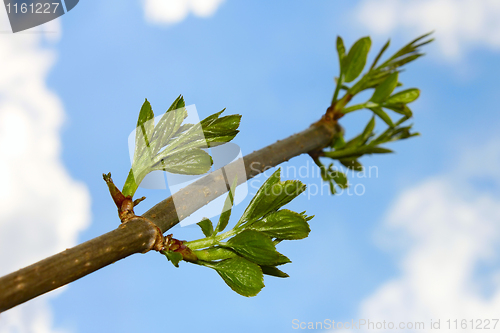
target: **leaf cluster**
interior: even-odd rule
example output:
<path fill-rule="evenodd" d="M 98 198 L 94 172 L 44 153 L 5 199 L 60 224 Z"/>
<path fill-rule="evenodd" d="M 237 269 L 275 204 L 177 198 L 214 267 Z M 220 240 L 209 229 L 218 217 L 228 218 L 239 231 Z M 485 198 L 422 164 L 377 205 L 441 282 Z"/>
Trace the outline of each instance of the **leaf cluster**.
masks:
<path fill-rule="evenodd" d="M 305 190 L 305 185 L 298 181 L 280 181 L 280 168 L 269 177 L 260 188 L 236 224 L 231 230 L 223 232 L 227 226 L 230 218 L 236 186 L 235 178 L 225 202 L 222 214 L 215 226 L 209 219 L 204 219 L 198 224 L 206 238 L 185 243 L 197 257 L 196 264 L 212 268 L 217 272 L 231 289 L 244 296 L 255 296 L 264 287 L 263 274 L 283 278 L 289 276 L 277 267 L 290 262 L 286 256 L 277 251 L 276 247 L 282 240 L 294 240 L 306 238 L 310 231 L 308 222 L 312 217 L 302 213 L 298 213 L 281 208 Z"/>
<path fill-rule="evenodd" d="M 396 92 L 396 88 L 403 85 L 399 80 L 402 67 L 424 55 L 419 49 L 425 45 L 433 41 L 433 39 L 428 39 L 430 32 L 413 40 L 380 64 L 380 60 L 390 45 L 390 40 L 385 44 L 376 56 L 368 71 L 360 77 L 366 65 L 371 45 L 370 37 L 364 37 L 355 42 L 347 53 L 342 38 L 337 37 L 337 50 L 340 67 L 340 73 L 332 101 L 333 110 L 341 116 L 359 110 L 366 109 L 372 112 L 373 116 L 362 132 L 347 142 L 343 139 L 344 133 L 338 133 L 334 138 L 331 145 L 314 158 L 316 164 L 320 167 L 322 179 L 330 184 L 331 194 L 336 194 L 336 187 L 345 188 L 349 185 L 346 175 L 335 168 L 333 162 L 326 166 L 321 162 L 320 157 L 327 157 L 335 160 L 348 169 L 356 171 L 363 171 L 362 166 L 358 160 L 362 155 L 391 153 L 393 151 L 381 146 L 386 143 L 419 135 L 411 132 L 412 125 L 402 125 L 414 115 L 407 104 L 414 102 L 420 95 L 419 89 L 411 88 Z M 367 89 L 373 89 L 371 96 L 366 102 L 358 104 L 347 106 L 354 96 Z M 387 125 L 387 129 L 375 138 L 375 117 L 379 118 Z M 390 115 L 390 111 L 401 117 L 395 122 Z M 346 92 L 342 98 L 338 98 L 341 89 Z"/>
<path fill-rule="evenodd" d="M 349 87 L 345 83 L 351 83 L 360 76 L 366 64 L 369 51 L 371 47 L 371 39 L 368 37 L 364 37 L 355 42 L 349 51 L 346 56 L 344 43 L 340 35 L 337 39 L 337 50 L 340 66 L 340 77 L 337 79 L 338 89 L 346 90 L 350 95 L 355 95 L 364 90 L 377 87 L 389 78 L 392 74 L 402 72 L 402 67 L 424 55 L 425 54 L 420 51 L 421 47 L 433 41 L 433 39 L 427 39 L 433 32 L 420 36 L 404 46 L 391 56 L 379 65 L 379 62 L 383 55 L 390 45 L 389 39 L 376 56 L 368 71 L 355 83 Z M 337 101 L 335 96 L 333 102 Z"/>
<path fill-rule="evenodd" d="M 364 129 L 362 133 L 346 142 L 341 134 L 338 135 L 330 148 L 323 151 L 322 156 L 336 160 L 348 170 L 358 171 L 363 171 L 363 167 L 359 160 L 359 158 L 365 155 L 393 153 L 393 150 L 383 147 L 381 145 L 391 142 L 405 139 L 419 135 L 419 133 L 411 131 L 413 125 L 403 126 L 401 124 L 409 118 L 403 117 L 396 123 L 377 136 L 374 131 L 375 125 L 375 117 L 372 117 Z M 321 170 L 321 175 L 323 180 L 329 182 L 332 195 L 336 193 L 335 185 L 343 189 L 348 187 L 348 182 L 346 174 L 334 167 L 334 163 L 330 163 L 327 168 L 318 158 L 313 159 Z"/>
<path fill-rule="evenodd" d="M 214 114 L 195 124 L 184 123 L 187 113 L 183 97 L 179 96 L 172 104 L 155 125 L 155 115 L 147 98 L 141 108 L 135 132 L 135 148 L 132 166 L 122 192 L 127 196 L 133 196 L 138 186 L 148 173 L 157 170 L 162 170 L 177 174 L 196 175 L 205 173 L 209 171 L 213 162 L 211 157 L 204 149 L 231 141 L 237 134 L 241 116 L 237 115 L 221 116 L 224 110 Z"/>

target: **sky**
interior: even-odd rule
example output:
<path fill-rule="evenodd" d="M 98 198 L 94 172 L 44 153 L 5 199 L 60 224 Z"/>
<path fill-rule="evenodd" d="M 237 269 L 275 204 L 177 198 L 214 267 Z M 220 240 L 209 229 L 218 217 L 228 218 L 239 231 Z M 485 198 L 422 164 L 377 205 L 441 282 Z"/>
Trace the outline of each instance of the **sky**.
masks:
<path fill-rule="evenodd" d="M 0 332 L 142 332 L 152 330 L 195 332 L 293 332 L 310 323 L 357 322 L 408 324 L 423 322 L 426 327 L 414 331 L 426 332 L 438 321 L 443 331 L 465 319 L 468 327 L 500 318 L 500 224 L 500 147 L 498 101 L 500 66 L 500 3 L 494 0 L 399 0 L 315 1 L 162 0 L 104 1 L 84 0 L 64 16 L 24 33 L 10 34 L 6 12 L 0 10 L 0 166 L 3 178 L 0 206 L 0 272 L 1 276 L 114 229 L 120 223 L 101 174 L 111 172 L 116 183 L 123 184 L 130 167 L 127 141 L 145 97 L 150 101 L 157 116 L 166 110 L 177 96 L 183 93 L 187 104 L 195 104 L 201 119 L 226 107 L 226 114 L 242 114 L 241 131 L 234 140 L 245 155 L 302 130 L 321 117 L 331 99 L 338 68 L 334 41 L 339 34 L 349 46 L 362 36 L 371 36 L 373 54 L 390 38 L 392 51 L 420 34 L 434 30 L 436 41 L 425 49 L 427 55 L 409 66 L 400 78 L 406 87 L 420 87 L 422 96 L 413 105 L 415 128 L 422 136 L 387 146 L 396 154 L 364 157 L 361 163 L 378 171 L 365 179 L 349 173 L 351 184 L 361 192 L 329 196 L 309 156 L 299 156 L 281 165 L 284 179 L 301 179 L 309 189 L 286 207 L 313 215 L 310 237 L 277 247 L 293 261 L 282 268 L 291 276 L 287 279 L 265 278 L 266 286 L 257 297 L 245 298 L 231 291 L 214 271 L 183 262 L 177 269 L 158 253 L 135 254 L 59 289 L 0 314 Z M 358 134 L 370 117 L 369 111 L 359 111 L 340 119 L 348 137 Z M 135 211 L 140 214 L 170 194 L 167 190 L 139 189 L 137 195 L 148 197 Z M 255 190 L 274 170 L 249 181 L 249 195 L 233 209 L 233 218 L 241 215 Z M 190 240 L 202 237 L 196 226 L 174 227 L 174 237 Z M 326 324 L 316 331 L 330 331 Z"/>

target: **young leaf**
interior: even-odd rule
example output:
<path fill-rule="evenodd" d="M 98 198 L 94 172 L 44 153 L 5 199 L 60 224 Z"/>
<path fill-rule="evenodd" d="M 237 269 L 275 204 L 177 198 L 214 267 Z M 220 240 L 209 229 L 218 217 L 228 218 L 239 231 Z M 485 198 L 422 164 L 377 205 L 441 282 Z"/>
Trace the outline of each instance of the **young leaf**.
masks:
<path fill-rule="evenodd" d="M 215 230 L 215 234 L 224 230 L 226 227 L 228 223 L 231 213 L 231 209 L 233 205 L 236 187 L 237 185 L 237 177 L 235 177 L 229 191 L 227 196 L 223 207 L 223 211 L 220 216 L 218 224 Z"/>
<path fill-rule="evenodd" d="M 367 56 L 371 46 L 371 39 L 368 37 L 364 37 L 355 42 L 344 59 L 342 67 L 343 67 L 345 71 L 344 76 L 344 82 L 349 83 L 356 79 L 361 73 L 366 64 Z"/>
<path fill-rule="evenodd" d="M 287 257 L 280 253 L 279 256 L 278 260 L 276 264 L 273 266 L 277 266 L 289 263 L 291 263 L 291 260 Z"/>
<path fill-rule="evenodd" d="M 201 123 L 202 127 L 206 127 L 213 123 L 214 121 L 218 119 L 218 117 L 226 110 L 224 109 L 211 115 L 202 120 Z"/>
<path fill-rule="evenodd" d="M 224 110 L 208 117 L 201 122 L 202 127 L 205 139 L 209 147 L 216 146 L 228 142 L 234 138 L 239 132 L 237 129 L 240 123 L 241 117 L 240 115 L 232 115 L 219 118 L 219 116 Z"/>
<path fill-rule="evenodd" d="M 398 82 L 398 72 L 395 72 L 390 75 L 379 85 L 378 85 L 373 94 L 369 101 L 371 101 L 375 103 L 381 103 L 387 99 L 392 93 L 396 87 L 396 86 Z"/>
<path fill-rule="evenodd" d="M 183 260 L 183 257 L 181 253 L 172 251 L 162 251 L 162 253 L 166 256 L 168 260 L 172 262 L 172 263 L 175 267 L 179 267 L 179 265 L 178 265 L 181 260 Z"/>
<path fill-rule="evenodd" d="M 285 209 L 283 209 L 276 212 L 269 214 L 261 220 L 254 223 L 250 226 L 251 229 L 259 231 L 270 237 L 287 240 L 303 239 L 309 235 L 310 229 L 305 216 L 301 214 Z"/>
<path fill-rule="evenodd" d="M 240 219 L 239 224 L 249 221 L 254 221 L 273 211 L 277 210 L 292 200 L 305 190 L 306 186 L 299 181 L 280 181 L 280 169 L 275 171 L 261 187 L 253 198 Z"/>
<path fill-rule="evenodd" d="M 263 274 L 260 267 L 258 265 L 240 257 L 223 260 L 215 263 L 202 263 L 202 265 L 215 269 L 230 288 L 239 294 L 243 296 L 249 297 L 257 295 L 264 286 L 263 279 Z"/>
<path fill-rule="evenodd" d="M 332 177 L 332 178 L 340 188 L 344 189 L 348 187 L 348 182 L 347 178 L 345 174 L 339 171 L 335 171 L 333 176 Z"/>
<path fill-rule="evenodd" d="M 360 137 L 360 140 L 361 144 L 365 144 L 368 139 L 373 135 L 373 131 L 375 126 L 375 117 L 372 117 L 371 119 L 366 126 L 362 133 Z"/>
<path fill-rule="evenodd" d="M 371 71 L 374 67 L 375 68 L 376 65 L 385 51 L 386 51 L 390 44 L 390 39 L 389 39 L 377 55 L 370 69 Z"/>
<path fill-rule="evenodd" d="M 181 126 L 183 121 L 187 116 L 187 111 L 184 107 L 180 109 L 172 110 L 166 112 L 161 118 L 157 125 L 155 126 L 152 137 L 152 146 L 153 154 L 157 154 L 161 148 L 167 145 L 169 140 L 175 135 Z"/>
<path fill-rule="evenodd" d="M 393 111 L 406 116 L 410 118 L 411 116 L 412 118 L 412 112 L 406 104 L 402 103 L 398 103 L 392 104 L 384 103 L 382 106 Z"/>
<path fill-rule="evenodd" d="M 355 159 L 346 158 L 344 159 L 339 159 L 339 162 L 343 165 L 349 169 L 360 172 L 363 171 L 363 166 Z"/>
<path fill-rule="evenodd" d="M 174 110 L 175 110 L 186 107 L 185 106 L 185 102 L 184 99 L 182 95 L 179 95 L 176 99 L 171 105 L 168 109 L 167 112 Z"/>
<path fill-rule="evenodd" d="M 196 225 L 200 226 L 201 229 L 203 233 L 206 237 L 208 237 L 212 235 L 214 231 L 213 225 L 210 219 L 206 218 L 204 218 Z"/>
<path fill-rule="evenodd" d="M 198 250 L 193 251 L 193 252 L 199 260 L 208 261 L 213 261 L 226 259 L 238 257 L 238 254 L 231 250 L 226 248 L 218 247 L 210 247 L 210 248 Z"/>
<path fill-rule="evenodd" d="M 271 239 L 263 233 L 253 230 L 246 229 L 229 240 L 227 243 L 221 244 L 221 246 L 229 247 L 242 256 L 255 263 L 262 265 L 274 265 L 278 262 L 280 253 L 276 251 L 275 246 Z"/>
<path fill-rule="evenodd" d="M 362 134 L 359 134 L 359 135 L 346 142 L 346 144 L 341 149 L 337 149 L 336 151 L 345 150 L 349 148 L 357 147 L 362 145 L 363 144 L 362 139 Z"/>
<path fill-rule="evenodd" d="M 163 159 L 151 167 L 151 170 L 161 170 L 179 174 L 194 175 L 202 174 L 207 172 L 210 170 L 212 163 L 212 159 L 210 155 L 201 149 L 196 148 L 192 149 L 181 150 L 178 152 Z"/>
<path fill-rule="evenodd" d="M 380 147 L 368 147 L 364 150 L 364 154 L 378 154 L 393 153 L 393 151 L 392 150 Z"/>
<path fill-rule="evenodd" d="M 424 54 L 419 53 L 419 48 L 424 45 L 432 41 L 432 39 L 423 42 L 417 45 L 418 41 L 428 36 L 429 34 L 425 35 L 420 37 L 402 48 L 391 57 L 380 65 L 375 68 L 371 68 L 369 72 L 364 75 L 356 84 L 349 89 L 349 93 L 354 95 L 365 89 L 375 88 L 387 78 L 392 73 L 400 71 L 400 67 L 401 67 L 418 58 Z"/>
<path fill-rule="evenodd" d="M 420 93 L 419 89 L 414 88 L 412 89 L 408 89 L 397 93 L 389 97 L 386 102 L 388 104 L 396 104 L 403 103 L 405 104 L 410 103 L 414 101 L 419 97 Z"/>
<path fill-rule="evenodd" d="M 280 270 L 274 266 L 264 266 L 262 265 L 260 266 L 263 273 L 263 274 L 273 276 L 282 278 L 286 278 L 290 276 L 286 273 Z"/>
<path fill-rule="evenodd" d="M 403 57 L 397 59 L 399 60 L 391 62 L 389 66 L 388 67 L 389 70 L 393 70 L 397 68 L 401 67 L 415 60 L 424 55 L 425 54 L 413 54 Z"/>
<path fill-rule="evenodd" d="M 394 125 L 391 119 L 388 115 L 382 108 L 378 107 L 374 107 L 370 108 L 370 110 L 384 121 L 388 126 L 393 127 L 394 127 Z"/>
<path fill-rule="evenodd" d="M 151 105 L 146 98 L 142 106 L 139 115 L 136 128 L 135 148 L 134 157 L 134 162 L 140 158 L 150 145 L 150 141 L 152 137 L 152 133 L 154 128 L 154 114 Z"/>
<path fill-rule="evenodd" d="M 433 41 L 433 39 L 430 39 L 419 44 L 417 44 L 417 42 L 427 37 L 433 33 L 434 32 L 430 32 L 425 34 L 418 37 L 406 45 L 404 46 L 392 56 L 385 64 L 389 63 L 394 60 L 408 55 L 413 55 L 418 54 L 418 48 L 429 43 Z"/>
<path fill-rule="evenodd" d="M 336 46 L 339 59 L 339 62 L 341 67 L 341 71 L 343 71 L 342 65 L 345 57 L 345 48 L 343 40 L 340 36 L 337 36 Z"/>
<path fill-rule="evenodd" d="M 340 149 L 344 147 L 346 144 L 345 139 L 344 141 L 343 133 L 339 133 L 332 141 L 332 148 L 336 149 Z"/>

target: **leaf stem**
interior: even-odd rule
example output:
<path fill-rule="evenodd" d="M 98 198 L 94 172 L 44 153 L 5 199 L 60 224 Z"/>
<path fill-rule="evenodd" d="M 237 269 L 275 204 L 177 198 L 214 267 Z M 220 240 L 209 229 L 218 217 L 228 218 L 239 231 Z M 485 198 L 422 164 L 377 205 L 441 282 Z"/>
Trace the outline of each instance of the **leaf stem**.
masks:
<path fill-rule="evenodd" d="M 343 74 L 341 70 L 337 83 L 336 87 L 332 100 L 331 105 L 334 105 L 337 100 L 339 92 L 340 92 L 341 87 L 343 83 Z"/>
<path fill-rule="evenodd" d="M 184 243 L 187 246 L 192 250 L 196 250 L 213 246 L 222 244 L 220 242 L 225 239 L 233 236 L 237 234 L 241 231 L 241 228 L 237 227 L 234 228 L 226 232 L 220 234 L 216 236 L 211 236 L 196 240 Z"/>

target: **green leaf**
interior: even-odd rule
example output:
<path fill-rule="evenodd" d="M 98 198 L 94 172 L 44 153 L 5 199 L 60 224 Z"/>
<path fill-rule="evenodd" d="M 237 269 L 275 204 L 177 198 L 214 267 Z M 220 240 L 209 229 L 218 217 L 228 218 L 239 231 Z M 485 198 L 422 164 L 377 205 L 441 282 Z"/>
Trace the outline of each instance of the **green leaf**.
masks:
<path fill-rule="evenodd" d="M 346 143 L 342 135 L 338 137 L 334 144 L 332 148 L 336 149 L 340 149 L 344 147 L 346 144 Z"/>
<path fill-rule="evenodd" d="M 382 108 L 378 107 L 374 107 L 370 108 L 370 110 L 384 121 L 388 126 L 393 127 L 394 127 L 394 125 L 391 118 L 388 115 Z"/>
<path fill-rule="evenodd" d="M 324 156 L 327 157 L 334 159 L 360 158 L 363 154 L 363 147 L 352 147 L 354 148 L 349 148 L 340 150 L 332 151 L 328 151 L 324 152 Z"/>
<path fill-rule="evenodd" d="M 366 154 L 378 154 L 393 153 L 393 151 L 392 150 L 380 147 L 367 147 L 364 152 Z"/>
<path fill-rule="evenodd" d="M 332 178 L 340 188 L 344 189 L 348 187 L 348 182 L 347 178 L 345 174 L 339 171 L 335 171 L 334 176 L 333 174 Z"/>
<path fill-rule="evenodd" d="M 291 263 L 291 260 L 287 257 L 283 255 L 280 252 L 278 260 L 276 264 L 273 266 L 277 266 L 289 263 Z"/>
<path fill-rule="evenodd" d="M 221 244 L 221 246 L 229 247 L 242 256 L 255 263 L 262 265 L 274 265 L 278 262 L 280 253 L 276 251 L 275 246 L 271 239 L 263 233 L 253 230 L 246 229 L 232 238 L 226 243 Z"/>
<path fill-rule="evenodd" d="M 207 117 L 200 122 L 202 126 L 203 127 L 207 127 L 211 124 L 216 120 L 217 120 L 220 115 L 226 110 L 224 109 Z"/>
<path fill-rule="evenodd" d="M 345 56 L 345 48 L 343 40 L 340 36 L 337 36 L 336 46 L 339 59 L 341 73 L 343 70 L 342 66 Z"/>
<path fill-rule="evenodd" d="M 396 86 L 398 82 L 398 72 L 395 72 L 390 75 L 379 85 L 378 85 L 373 94 L 369 101 L 371 101 L 375 103 L 381 103 L 387 99 L 392 93 L 396 87 Z"/>
<path fill-rule="evenodd" d="M 237 135 L 241 115 L 232 115 L 219 118 L 223 110 L 206 118 L 202 122 L 194 124 L 181 124 L 187 116 L 184 99 L 180 94 L 161 118 L 157 125 L 154 124 L 154 114 L 150 104 L 146 99 L 140 111 L 136 129 L 136 142 L 132 167 L 123 188 L 124 195 L 133 196 L 139 185 L 149 172 L 156 170 L 163 170 L 175 173 L 191 175 L 203 174 L 210 170 L 212 163 L 211 157 L 205 152 L 198 149 L 204 149 L 231 141 Z"/>
<path fill-rule="evenodd" d="M 180 109 L 172 110 L 167 111 L 162 117 L 154 129 L 152 137 L 152 152 L 155 156 L 160 150 L 160 149 L 167 145 L 169 141 L 178 131 L 187 115 L 187 111 L 184 107 Z"/>
<path fill-rule="evenodd" d="M 392 71 L 410 62 L 415 60 L 424 54 L 419 53 L 419 48 L 433 41 L 433 39 L 430 39 L 420 43 L 420 44 L 416 43 L 432 34 L 428 33 L 417 38 L 406 45 L 399 50 L 385 62 L 376 69 L 386 71 Z"/>
<path fill-rule="evenodd" d="M 196 175 L 202 174 L 207 172 L 210 170 L 212 163 L 212 159 L 210 155 L 201 149 L 196 148 L 192 149 L 181 150 L 178 152 L 163 159 L 151 167 L 151 170 L 162 170 L 177 174 Z"/>
<path fill-rule="evenodd" d="M 206 141 L 209 147 L 216 146 L 230 141 L 240 132 L 236 129 L 240 126 L 241 115 L 232 115 L 219 118 L 219 116 L 224 110 L 208 117 L 201 122 L 201 124 Z"/>
<path fill-rule="evenodd" d="M 286 278 L 290 276 L 286 273 L 280 270 L 274 266 L 264 266 L 262 265 L 260 266 L 263 273 L 263 274 L 273 276 L 282 278 Z"/>
<path fill-rule="evenodd" d="M 343 134 L 340 130 L 339 132 L 337 132 L 333 138 L 331 143 L 330 146 L 335 149 L 339 149 L 343 148 L 346 144 L 346 143 L 344 139 Z"/>
<path fill-rule="evenodd" d="M 420 37 L 408 44 L 402 48 L 392 56 L 380 65 L 374 68 L 375 65 L 353 86 L 349 90 L 350 93 L 354 95 L 363 90 L 376 87 L 388 77 L 392 73 L 400 71 L 400 66 L 401 67 L 418 58 L 423 55 L 418 48 L 432 41 L 432 39 L 417 44 L 418 41 L 428 36 L 429 34 L 425 35 Z M 383 49 L 384 51 L 385 45 Z"/>
<path fill-rule="evenodd" d="M 315 158 L 314 161 L 318 166 L 319 167 L 321 172 L 321 176 L 323 180 L 324 181 L 329 183 L 331 194 L 333 195 L 336 193 L 334 181 L 333 183 L 332 179 L 332 173 L 334 172 L 332 169 L 333 163 L 331 163 L 327 169 L 325 165 L 324 166 L 318 158 Z M 342 149 L 339 150 L 342 151 Z"/>
<path fill-rule="evenodd" d="M 414 61 L 424 55 L 425 54 L 413 54 L 411 55 L 399 58 L 397 61 L 393 61 L 390 65 L 389 68 L 391 69 L 395 69 L 403 66 L 413 61 Z"/>
<path fill-rule="evenodd" d="M 235 252 L 229 249 L 220 247 L 211 247 L 206 249 L 196 250 L 192 252 L 197 256 L 198 260 L 208 261 L 212 261 L 233 258 L 239 256 Z"/>
<path fill-rule="evenodd" d="M 420 94 L 420 90 L 415 88 L 411 89 L 408 89 L 397 93 L 391 96 L 390 97 L 386 102 L 388 104 L 396 104 L 403 103 L 405 104 L 410 103 L 414 101 L 418 98 Z"/>
<path fill-rule="evenodd" d="M 166 256 L 168 260 L 172 262 L 172 263 L 175 267 L 179 267 L 179 265 L 178 265 L 181 260 L 183 260 L 183 257 L 181 253 L 172 251 L 162 251 L 162 253 Z"/>
<path fill-rule="evenodd" d="M 259 231 L 270 237 L 287 240 L 303 239 L 309 235 L 310 229 L 306 219 L 307 217 L 303 215 L 286 209 L 283 209 L 276 212 L 269 214 L 261 220 L 258 221 L 252 224 L 249 228 Z"/>
<path fill-rule="evenodd" d="M 360 141 L 361 145 L 365 144 L 368 139 L 373 135 L 373 131 L 375 126 L 375 117 L 372 117 L 370 121 L 367 124 L 360 137 Z"/>
<path fill-rule="evenodd" d="M 212 235 L 214 231 L 213 225 L 210 219 L 206 218 L 204 218 L 196 225 L 200 226 L 201 229 L 203 233 L 206 237 L 208 237 Z"/>
<path fill-rule="evenodd" d="M 355 159 L 346 158 L 344 159 L 339 159 L 339 162 L 343 165 L 349 169 L 360 172 L 363 171 L 363 166 Z"/>
<path fill-rule="evenodd" d="M 434 32 L 430 32 L 416 38 L 406 45 L 404 46 L 392 56 L 388 61 L 393 60 L 409 54 L 413 54 L 418 51 L 418 48 L 429 43 L 433 41 L 433 39 L 428 40 L 423 42 L 419 44 L 417 44 L 417 42 L 427 37 L 433 33 Z"/>
<path fill-rule="evenodd" d="M 418 133 L 410 133 L 411 127 L 413 126 L 408 126 L 406 127 L 402 127 L 393 132 L 389 141 L 394 141 L 406 139 L 414 136 L 418 136 L 420 134 Z"/>
<path fill-rule="evenodd" d="M 213 263 L 204 263 L 205 266 L 215 269 L 229 287 L 240 295 L 248 297 L 257 295 L 264 286 L 263 279 L 263 274 L 260 267 L 258 265 L 240 257 L 228 259 Z"/>
<path fill-rule="evenodd" d="M 168 109 L 167 112 L 179 109 L 185 107 L 185 103 L 184 99 L 182 95 L 179 95 L 176 99 L 171 105 Z"/>
<path fill-rule="evenodd" d="M 335 150 L 335 152 L 340 151 L 346 150 L 347 149 L 361 146 L 363 144 L 362 139 L 362 134 L 359 134 L 359 135 L 346 142 L 345 146 L 340 149 Z"/>
<path fill-rule="evenodd" d="M 411 118 L 407 116 L 404 116 L 400 118 L 395 124 L 395 126 L 399 126 L 400 125 L 409 119 Z"/>
<path fill-rule="evenodd" d="M 147 149 L 145 148 L 149 147 L 152 134 L 154 127 L 154 114 L 151 105 L 146 98 L 142 106 L 139 115 L 136 128 L 135 144 L 134 161 L 139 159 Z"/>
<path fill-rule="evenodd" d="M 226 227 L 228 223 L 231 213 L 231 209 L 233 205 L 236 187 L 237 185 L 237 176 L 235 176 L 235 177 L 229 191 L 224 204 L 222 213 L 220 216 L 218 224 L 215 230 L 216 235 L 219 232 L 223 231 Z"/>
<path fill-rule="evenodd" d="M 392 104 L 384 103 L 382 106 L 385 108 L 389 109 L 400 114 L 404 115 L 408 117 L 412 117 L 412 112 L 406 104 L 402 103 L 398 103 Z"/>
<path fill-rule="evenodd" d="M 253 198 L 240 219 L 239 223 L 255 221 L 269 213 L 277 210 L 292 200 L 299 195 L 305 190 L 306 186 L 299 181 L 280 181 L 280 169 L 277 169 L 264 183 Z"/>
<path fill-rule="evenodd" d="M 367 36 L 356 41 L 349 51 L 343 62 L 344 74 L 344 82 L 349 83 L 356 79 L 361 73 L 366 64 L 367 56 L 371 46 L 371 39 Z"/>
<path fill-rule="evenodd" d="M 390 39 L 389 39 L 377 55 L 370 69 L 371 71 L 374 67 L 375 68 L 376 65 L 385 51 L 386 51 L 390 44 Z"/>

